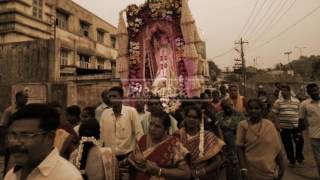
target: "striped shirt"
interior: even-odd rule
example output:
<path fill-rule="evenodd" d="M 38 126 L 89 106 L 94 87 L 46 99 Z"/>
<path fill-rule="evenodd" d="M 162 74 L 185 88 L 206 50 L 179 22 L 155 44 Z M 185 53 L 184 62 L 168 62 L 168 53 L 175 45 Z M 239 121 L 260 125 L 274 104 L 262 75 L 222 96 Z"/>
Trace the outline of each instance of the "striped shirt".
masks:
<path fill-rule="evenodd" d="M 300 104 L 299 100 L 293 97 L 292 97 L 288 100 L 283 99 L 285 98 L 278 98 L 275 102 L 272 109 L 273 113 L 275 114 L 280 125 L 280 128 L 285 129 L 289 129 L 296 128 L 298 127 L 299 117 L 299 108 Z"/>

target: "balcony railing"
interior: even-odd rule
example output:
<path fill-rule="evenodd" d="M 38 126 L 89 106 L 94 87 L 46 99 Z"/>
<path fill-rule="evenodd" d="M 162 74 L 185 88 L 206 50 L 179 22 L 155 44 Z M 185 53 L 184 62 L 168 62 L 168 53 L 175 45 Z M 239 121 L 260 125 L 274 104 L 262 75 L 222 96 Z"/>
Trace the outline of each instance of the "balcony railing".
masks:
<path fill-rule="evenodd" d="M 87 69 L 89 69 L 89 63 L 84 61 L 80 61 L 80 68 Z"/>

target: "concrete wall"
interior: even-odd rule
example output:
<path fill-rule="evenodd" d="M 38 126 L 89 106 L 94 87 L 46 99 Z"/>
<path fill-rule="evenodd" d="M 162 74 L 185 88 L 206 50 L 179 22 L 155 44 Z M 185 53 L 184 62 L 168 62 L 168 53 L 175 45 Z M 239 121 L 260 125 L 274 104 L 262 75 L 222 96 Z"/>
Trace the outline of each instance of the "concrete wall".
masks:
<path fill-rule="evenodd" d="M 53 40 L 41 40 L 37 41 L 33 41 L 0 45 L 0 90 L 0 111 L 9 104 L 10 104 L 11 86 L 20 83 L 44 83 L 49 82 L 54 80 L 56 75 L 54 74 L 56 67 L 53 60 L 55 59 L 55 44 Z"/>
<path fill-rule="evenodd" d="M 18 91 L 25 90 L 28 92 L 29 97 L 28 102 L 31 103 L 46 103 L 46 102 L 48 98 L 48 88 L 50 87 L 49 84 L 45 83 L 24 83 L 20 84 L 17 84 L 12 86 L 11 91 L 12 96 L 11 97 L 11 104 L 14 104 L 15 100 L 15 96 L 14 96 Z"/>
<path fill-rule="evenodd" d="M 87 106 L 96 106 L 101 103 L 100 96 L 103 90 L 108 89 L 114 86 L 120 86 L 120 80 L 110 80 L 106 79 L 104 80 L 95 81 L 87 82 L 77 82 L 79 83 L 71 82 L 67 82 L 45 83 L 23 83 L 12 85 L 11 90 L 11 96 L 9 99 L 12 105 L 15 101 L 14 94 L 18 91 L 27 89 L 29 94 L 29 103 L 46 103 L 50 102 L 55 101 L 59 102 L 64 108 L 71 105 L 78 105 L 83 108 Z"/>
<path fill-rule="evenodd" d="M 108 89 L 109 89 L 114 86 L 120 86 L 120 81 L 100 81 L 100 82 L 93 83 L 95 82 L 89 83 L 79 83 L 77 86 L 77 104 L 83 108 L 83 107 L 90 106 L 95 106 L 99 104 L 100 104 L 101 100 L 100 96 L 103 90 Z"/>

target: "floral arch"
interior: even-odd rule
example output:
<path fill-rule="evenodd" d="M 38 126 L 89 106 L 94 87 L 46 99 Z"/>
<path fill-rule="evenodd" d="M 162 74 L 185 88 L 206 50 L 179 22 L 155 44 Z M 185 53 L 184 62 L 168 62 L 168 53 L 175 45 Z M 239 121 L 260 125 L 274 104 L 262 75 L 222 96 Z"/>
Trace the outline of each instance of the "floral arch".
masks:
<path fill-rule="evenodd" d="M 157 0 L 144 2 L 141 6 L 133 5 L 129 5 L 126 10 L 120 13 L 119 25 L 117 35 L 118 41 L 119 55 L 117 61 L 117 72 L 118 72 L 127 96 L 130 97 L 143 96 L 150 91 L 163 97 L 176 96 L 179 94 L 184 94 L 190 97 L 200 94 L 203 77 L 206 67 L 206 62 L 203 57 L 202 52 L 204 48 L 203 42 L 200 38 L 196 27 L 188 6 L 187 0 Z M 126 12 L 127 26 L 124 20 L 123 13 Z"/>

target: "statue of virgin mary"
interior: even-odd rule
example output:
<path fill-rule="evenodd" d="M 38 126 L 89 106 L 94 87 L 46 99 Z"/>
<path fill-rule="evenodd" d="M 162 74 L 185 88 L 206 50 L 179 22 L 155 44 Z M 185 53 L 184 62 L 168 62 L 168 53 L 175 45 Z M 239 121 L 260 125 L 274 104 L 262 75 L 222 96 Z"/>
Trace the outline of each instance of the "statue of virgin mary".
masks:
<path fill-rule="evenodd" d="M 156 62 L 157 68 L 156 76 L 153 83 L 152 84 L 152 91 L 157 94 L 161 96 L 171 95 L 175 93 L 177 89 L 179 89 L 178 84 L 177 73 L 176 64 L 174 61 L 174 52 L 171 44 L 170 37 L 166 36 L 166 34 L 160 32 L 156 32 L 152 40 L 154 52 L 154 57 Z"/>

